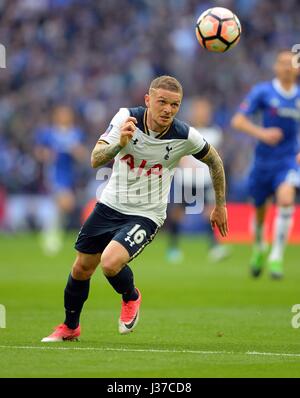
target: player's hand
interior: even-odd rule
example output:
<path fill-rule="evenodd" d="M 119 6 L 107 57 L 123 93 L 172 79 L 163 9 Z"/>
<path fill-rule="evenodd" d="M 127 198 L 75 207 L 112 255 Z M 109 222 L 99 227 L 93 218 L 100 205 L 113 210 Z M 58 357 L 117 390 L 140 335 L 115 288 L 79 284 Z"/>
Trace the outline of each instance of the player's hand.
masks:
<path fill-rule="evenodd" d="M 132 138 L 136 129 L 137 119 L 133 117 L 129 117 L 121 127 L 120 132 L 120 145 L 123 147 L 125 147 Z"/>
<path fill-rule="evenodd" d="M 300 165 L 300 152 L 299 152 L 296 157 L 296 160 L 299 165 Z"/>
<path fill-rule="evenodd" d="M 266 144 L 271 146 L 275 146 L 276 145 L 281 141 L 283 137 L 283 133 L 281 129 L 276 127 L 271 127 L 269 128 L 264 128 L 261 135 L 260 140 Z"/>
<path fill-rule="evenodd" d="M 226 206 L 216 206 L 213 210 L 210 216 L 210 220 L 212 228 L 213 229 L 217 226 L 220 232 L 222 237 L 226 237 L 228 233 L 228 219 Z"/>

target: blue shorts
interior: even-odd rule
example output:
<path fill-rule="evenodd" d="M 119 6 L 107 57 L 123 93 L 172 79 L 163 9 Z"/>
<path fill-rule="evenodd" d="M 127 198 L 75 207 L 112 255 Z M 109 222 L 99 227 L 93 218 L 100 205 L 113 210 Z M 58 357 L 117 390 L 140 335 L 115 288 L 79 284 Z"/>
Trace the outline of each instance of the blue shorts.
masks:
<path fill-rule="evenodd" d="M 97 203 L 93 211 L 82 227 L 80 231 L 75 245 L 75 249 L 83 253 L 91 254 L 102 253 L 111 240 L 119 242 L 128 252 L 130 256 L 130 261 L 138 255 L 154 238 L 159 229 L 158 225 L 148 218 L 139 216 L 123 214 L 101 203 Z"/>
<path fill-rule="evenodd" d="M 298 186 L 300 181 L 300 174 L 296 163 L 283 164 L 281 168 L 276 170 L 272 169 L 263 169 L 259 167 L 254 166 L 250 174 L 248 182 L 248 192 L 250 197 L 253 198 L 255 206 L 258 207 L 262 206 L 270 196 L 274 194 L 279 186 L 284 182 L 289 182 L 293 186 Z"/>

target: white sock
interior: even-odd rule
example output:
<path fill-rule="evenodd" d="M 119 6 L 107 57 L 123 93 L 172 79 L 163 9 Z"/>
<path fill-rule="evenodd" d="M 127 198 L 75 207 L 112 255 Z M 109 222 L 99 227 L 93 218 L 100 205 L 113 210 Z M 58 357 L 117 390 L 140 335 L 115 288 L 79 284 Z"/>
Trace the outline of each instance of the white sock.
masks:
<path fill-rule="evenodd" d="M 293 220 L 294 206 L 288 207 L 278 207 L 276 218 L 274 224 L 274 233 L 272 249 L 269 258 L 272 261 L 277 260 L 282 261 L 284 251 Z"/>
<path fill-rule="evenodd" d="M 54 200 L 50 198 L 44 201 L 39 211 L 39 219 L 41 227 L 41 243 L 45 253 L 50 255 L 55 254 L 62 248 L 63 242 L 63 234 L 61 216 L 58 208 Z"/>

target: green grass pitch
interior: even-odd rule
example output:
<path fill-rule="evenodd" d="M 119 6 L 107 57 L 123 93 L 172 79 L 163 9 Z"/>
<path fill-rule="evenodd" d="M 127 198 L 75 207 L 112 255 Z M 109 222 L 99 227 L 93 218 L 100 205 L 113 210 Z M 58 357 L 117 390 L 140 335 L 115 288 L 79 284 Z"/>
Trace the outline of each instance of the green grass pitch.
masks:
<path fill-rule="evenodd" d="M 221 263 L 215 264 L 207 262 L 206 245 L 200 238 L 183 237 L 182 246 L 185 252 L 185 259 L 182 264 L 174 265 L 167 264 L 165 260 L 166 236 L 160 234 L 131 265 L 135 274 L 136 283 L 143 295 L 140 320 L 136 329 L 130 335 L 122 336 L 117 333 L 117 324 L 120 308 L 120 297 L 116 295 L 98 269 L 92 280 L 90 296 L 85 306 L 81 321 L 83 332 L 79 343 L 44 344 L 39 341 L 51 332 L 52 328 L 63 320 L 63 291 L 74 256 L 73 243 L 74 236 L 68 236 L 63 252 L 53 258 L 45 257 L 39 247 L 37 237 L 32 235 L 2 236 L 0 244 L 1 261 L 0 270 L 0 304 L 5 305 L 7 314 L 7 327 L 0 329 L 0 377 L 200 377 L 300 377 L 300 330 L 291 327 L 292 306 L 300 301 L 300 282 L 299 247 L 289 245 L 286 256 L 285 279 L 281 281 L 270 280 L 266 272 L 259 280 L 253 280 L 249 277 L 247 264 L 251 248 L 246 245 L 232 245 L 232 257 Z"/>

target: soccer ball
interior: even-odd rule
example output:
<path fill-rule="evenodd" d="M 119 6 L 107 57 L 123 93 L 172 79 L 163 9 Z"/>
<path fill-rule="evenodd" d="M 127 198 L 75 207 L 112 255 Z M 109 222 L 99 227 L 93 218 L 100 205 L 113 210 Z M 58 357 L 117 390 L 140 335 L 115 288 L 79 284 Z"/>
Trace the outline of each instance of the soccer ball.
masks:
<path fill-rule="evenodd" d="M 239 41 L 241 33 L 241 25 L 239 20 L 236 15 L 226 8 L 220 7 L 216 7 L 207 10 L 201 14 L 197 21 L 196 28 L 196 36 L 201 46 L 209 51 L 216 52 L 224 52 L 235 46 Z"/>

